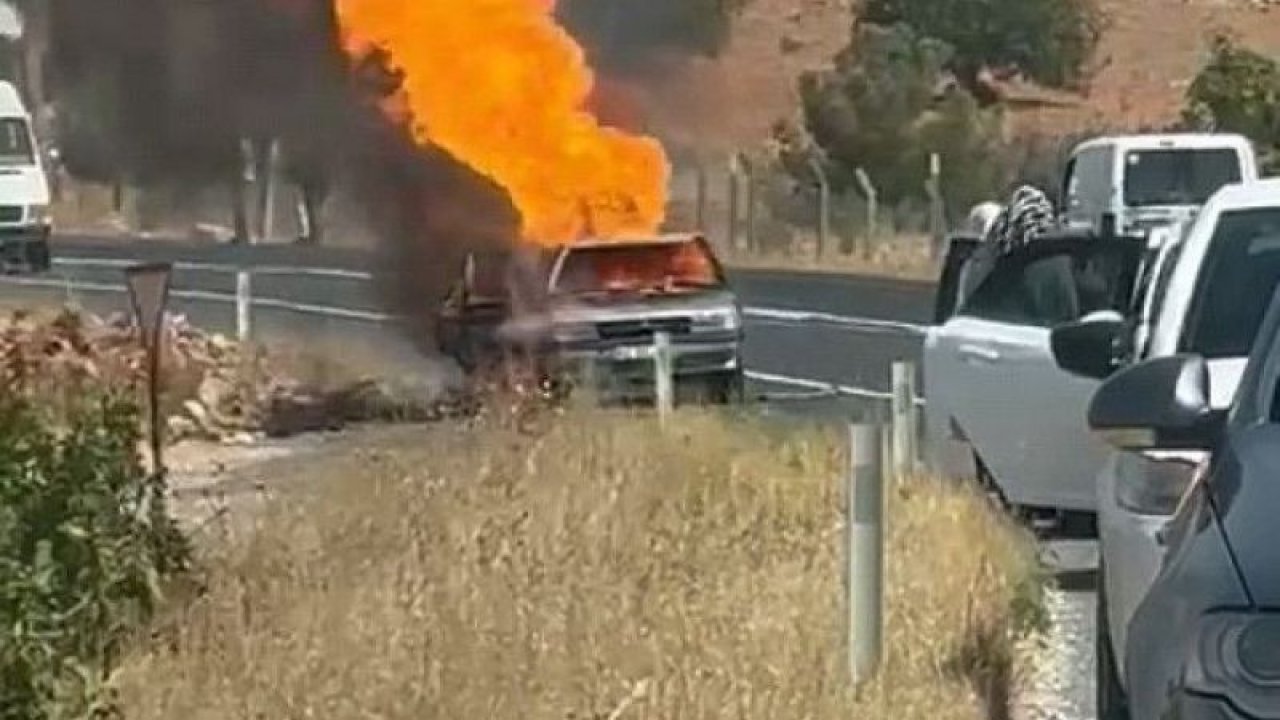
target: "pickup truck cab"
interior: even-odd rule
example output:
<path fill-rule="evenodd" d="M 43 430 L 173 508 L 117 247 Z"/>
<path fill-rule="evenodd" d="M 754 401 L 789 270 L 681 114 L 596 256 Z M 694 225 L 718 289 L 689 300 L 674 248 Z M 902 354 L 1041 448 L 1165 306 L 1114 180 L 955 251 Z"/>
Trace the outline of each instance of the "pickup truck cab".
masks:
<path fill-rule="evenodd" d="M 506 260 L 490 258 L 487 265 L 475 256 L 468 259 L 461 282 L 445 303 L 440 330 L 442 349 L 468 367 L 511 349 L 532 350 L 551 371 L 584 379 L 589 375 L 603 396 L 628 398 L 645 397 L 653 392 L 653 362 L 650 355 L 656 333 L 665 332 L 670 338 L 677 394 L 695 394 L 719 401 L 737 400 L 745 390 L 742 357 L 743 326 L 741 308 L 721 266 L 704 237 L 695 233 L 582 242 L 535 254 L 518 272 Z M 523 283 L 530 289 L 521 298 L 512 293 Z"/>
<path fill-rule="evenodd" d="M 32 128 L 31 118 L 17 90 L 11 83 L 0 81 L 0 269 L 6 272 L 46 271 L 50 264 L 49 239 L 51 232 L 49 182 Z"/>
<path fill-rule="evenodd" d="M 1268 305 L 1280 281 L 1280 183 L 1279 179 L 1229 185 L 1213 195 L 1193 222 L 1169 230 L 1159 248 L 1139 310 L 1124 317 L 1102 316 L 1084 319 L 1053 329 L 1052 345 L 1059 365 L 1080 378 L 1100 380 L 1136 363 L 1187 354 L 1200 356 L 1207 370 L 1209 408 L 1221 412 L 1231 405 Z M 1099 719 L 1127 718 L 1126 665 L 1130 621 L 1159 573 L 1165 554 L 1162 532 L 1197 475 L 1209 461 L 1206 451 L 1124 450 L 1111 447 L 1096 476 L 1100 557 L 1098 612 L 1098 663 Z"/>

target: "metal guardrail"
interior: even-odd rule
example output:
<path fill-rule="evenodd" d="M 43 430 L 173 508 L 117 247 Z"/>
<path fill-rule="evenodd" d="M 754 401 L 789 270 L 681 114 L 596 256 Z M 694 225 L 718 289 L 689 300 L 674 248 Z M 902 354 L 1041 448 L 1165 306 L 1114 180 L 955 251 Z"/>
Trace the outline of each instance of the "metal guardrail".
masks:
<path fill-rule="evenodd" d="M 357 322 L 392 323 L 398 318 L 390 314 L 323 304 L 299 302 L 282 298 L 254 297 L 252 291 L 252 276 L 300 277 L 370 282 L 375 278 L 370 272 L 339 268 L 273 265 L 247 265 L 183 261 L 172 264 L 176 272 L 227 274 L 235 277 L 235 292 L 175 289 L 169 294 L 176 299 L 234 305 L 236 309 L 237 336 L 247 340 L 251 334 L 251 308 L 261 308 Z M 743 307 L 744 316 L 761 322 L 790 325 L 822 325 L 859 332 L 878 332 L 922 336 L 928 326 L 911 323 L 873 318 L 846 316 L 824 312 L 753 306 Z M 806 390 L 805 399 L 824 397 L 845 397 L 891 402 L 908 392 L 917 407 L 925 405 L 923 398 L 914 397 L 914 381 L 906 390 L 896 387 L 888 392 L 842 384 L 767 372 L 748 370 L 746 376 L 756 381 Z M 11 284 L 59 289 L 119 293 L 127 292 L 124 285 L 77 280 L 64 275 L 61 280 L 39 277 L 13 276 L 3 279 Z M 54 269 L 122 269 L 136 263 L 130 259 L 65 257 L 53 259 Z"/>

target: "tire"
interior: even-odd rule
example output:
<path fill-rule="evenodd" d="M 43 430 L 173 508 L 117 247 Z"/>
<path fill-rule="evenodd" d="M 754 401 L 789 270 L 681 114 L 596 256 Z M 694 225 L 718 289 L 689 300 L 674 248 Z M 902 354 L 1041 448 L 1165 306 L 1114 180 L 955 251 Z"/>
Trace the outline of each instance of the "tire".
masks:
<path fill-rule="evenodd" d="M 1118 667 L 1109 633 L 1109 618 L 1107 608 L 1103 567 L 1100 566 L 1095 619 L 1096 683 L 1096 716 L 1098 720 L 1130 720 L 1131 716 L 1127 694 L 1120 682 Z"/>

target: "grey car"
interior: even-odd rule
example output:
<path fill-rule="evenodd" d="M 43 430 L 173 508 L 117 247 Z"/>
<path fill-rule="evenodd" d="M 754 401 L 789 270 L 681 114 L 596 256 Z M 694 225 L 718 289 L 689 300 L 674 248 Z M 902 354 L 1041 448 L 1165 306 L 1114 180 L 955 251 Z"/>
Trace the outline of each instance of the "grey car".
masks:
<path fill-rule="evenodd" d="M 721 401 L 739 400 L 744 388 L 742 311 L 740 304 L 708 242 L 700 234 L 672 234 L 652 237 L 579 243 L 547 251 L 523 254 L 523 262 L 506 255 L 469 258 L 461 280 L 445 304 L 440 326 L 441 348 L 468 369 L 513 352 L 532 353 L 550 373 L 598 383 L 596 389 L 609 398 L 645 398 L 654 391 L 653 344 L 657 333 L 666 333 L 671 343 L 673 372 L 677 393 Z"/>
<path fill-rule="evenodd" d="M 1130 366 L 1105 381 L 1091 401 L 1088 424 L 1117 448 L 1127 451 L 1206 452 L 1212 460 L 1198 473 L 1158 537 L 1166 551 L 1155 580 L 1131 617 L 1124 655 L 1114 661 L 1125 668 L 1126 686 L 1111 685 L 1111 704 L 1098 709 L 1104 719 L 1247 719 L 1280 718 L 1280 548 L 1274 540 L 1275 519 L 1280 513 L 1280 336 L 1280 295 L 1275 295 L 1262 322 L 1232 405 L 1225 411 L 1212 407 L 1211 375 L 1205 356 L 1193 352 L 1159 357 Z"/>

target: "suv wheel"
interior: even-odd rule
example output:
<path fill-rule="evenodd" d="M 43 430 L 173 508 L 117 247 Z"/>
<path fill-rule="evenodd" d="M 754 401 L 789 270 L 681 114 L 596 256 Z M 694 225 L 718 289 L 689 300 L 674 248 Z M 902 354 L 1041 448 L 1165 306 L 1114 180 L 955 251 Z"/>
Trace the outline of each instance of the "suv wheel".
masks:
<path fill-rule="evenodd" d="M 1099 585 L 1097 596 L 1095 624 L 1096 676 L 1096 713 L 1098 720 L 1130 720 L 1130 713 L 1127 695 L 1120 683 L 1118 667 L 1110 637 L 1103 569 L 1100 565 L 1098 573 Z"/>

